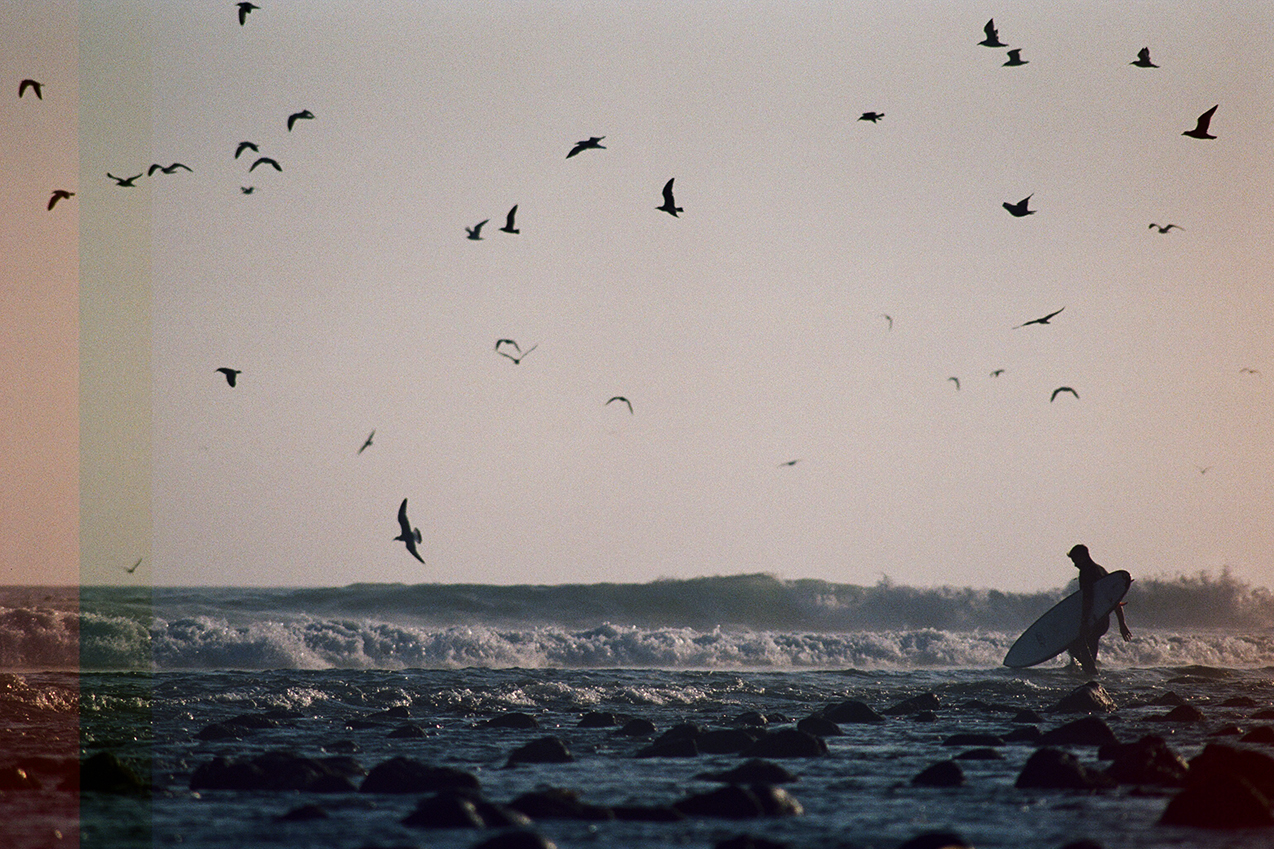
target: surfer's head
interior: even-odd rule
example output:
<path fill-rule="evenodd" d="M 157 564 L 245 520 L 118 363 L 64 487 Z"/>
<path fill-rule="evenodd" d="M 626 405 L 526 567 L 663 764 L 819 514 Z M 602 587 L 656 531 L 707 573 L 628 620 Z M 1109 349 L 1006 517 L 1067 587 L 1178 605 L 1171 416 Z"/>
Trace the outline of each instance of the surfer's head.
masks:
<path fill-rule="evenodd" d="M 1068 552 L 1067 556 L 1077 565 L 1081 562 L 1085 562 L 1091 560 L 1087 547 L 1083 544 L 1077 544 Z"/>

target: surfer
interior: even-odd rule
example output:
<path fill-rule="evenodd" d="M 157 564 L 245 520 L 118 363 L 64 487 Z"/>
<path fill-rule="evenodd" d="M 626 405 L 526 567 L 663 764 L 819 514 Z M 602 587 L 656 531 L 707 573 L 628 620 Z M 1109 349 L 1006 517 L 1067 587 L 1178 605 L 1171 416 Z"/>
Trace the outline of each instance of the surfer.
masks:
<path fill-rule="evenodd" d="M 1109 628 L 1109 613 L 1094 623 L 1091 629 L 1086 629 L 1084 624 L 1089 621 L 1093 605 L 1093 587 L 1098 580 L 1108 574 L 1107 570 L 1092 560 L 1086 545 L 1077 544 L 1067 554 L 1079 571 L 1078 579 L 1081 595 L 1081 637 L 1067 648 L 1073 663 L 1078 663 L 1085 674 L 1093 674 L 1096 670 L 1096 661 L 1100 640 Z M 1121 637 L 1126 641 L 1131 640 L 1132 635 L 1125 621 L 1122 601 L 1113 608 L 1119 623 Z"/>

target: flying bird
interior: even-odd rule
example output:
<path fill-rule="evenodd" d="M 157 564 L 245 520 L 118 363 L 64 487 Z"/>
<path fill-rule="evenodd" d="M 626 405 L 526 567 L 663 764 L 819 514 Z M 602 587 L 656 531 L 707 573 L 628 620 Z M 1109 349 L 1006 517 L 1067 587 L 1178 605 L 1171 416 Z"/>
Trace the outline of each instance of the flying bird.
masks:
<path fill-rule="evenodd" d="M 152 176 L 156 171 L 160 171 L 165 174 L 174 174 L 178 168 L 194 173 L 192 169 L 180 162 L 175 162 L 166 167 L 154 162 L 149 168 L 147 172 L 147 176 Z"/>
<path fill-rule="evenodd" d="M 1166 234 L 1172 229 L 1185 229 L 1177 225 L 1171 223 L 1161 226 L 1153 222 L 1149 224 L 1149 229 L 1157 229 L 1158 233 L 1162 234 Z"/>
<path fill-rule="evenodd" d="M 135 187 L 135 181 L 143 175 L 139 174 L 132 177 L 126 178 L 118 177 L 108 172 L 107 173 L 108 178 L 116 181 L 116 185 L 120 187 Z"/>
<path fill-rule="evenodd" d="M 243 26 L 249 13 L 254 10 L 262 8 L 250 2 L 237 2 L 238 12 L 238 17 L 240 25 Z"/>
<path fill-rule="evenodd" d="M 263 156 L 256 159 L 250 167 L 249 172 L 253 171 L 258 165 L 268 165 L 272 167 L 277 171 L 281 172 L 283 170 L 278 162 L 272 158 Z"/>
<path fill-rule="evenodd" d="M 882 118 L 884 117 L 884 113 L 880 113 L 872 111 L 862 113 L 858 120 L 861 121 L 868 121 L 874 123 L 878 122 Z"/>
<path fill-rule="evenodd" d="M 361 454 L 365 449 L 373 444 L 373 439 L 375 432 L 374 428 L 361 446 L 356 453 L 361 455 Z"/>
<path fill-rule="evenodd" d="M 1198 139 L 1215 139 L 1216 136 L 1208 134 L 1209 125 L 1212 118 L 1218 107 L 1219 104 L 1213 106 L 1198 117 L 1196 127 L 1191 130 L 1185 131 L 1181 134 L 1183 135 Z"/>
<path fill-rule="evenodd" d="M 791 467 L 800 462 L 800 458 L 782 462 L 777 466 L 782 467 L 786 466 Z"/>
<path fill-rule="evenodd" d="M 1014 217 L 1023 217 L 1030 214 L 1033 214 L 1037 211 L 1028 209 L 1028 202 L 1033 195 L 1033 193 L 1017 203 L 1011 203 L 1005 202 L 1001 205 Z"/>
<path fill-rule="evenodd" d="M 578 141 L 572 149 L 568 153 L 566 158 L 570 158 L 584 150 L 591 149 L 607 149 L 599 143 L 605 136 L 600 137 L 590 137 L 589 139 Z"/>
<path fill-rule="evenodd" d="M 1001 368 L 997 368 L 999 369 L 993 370 L 989 375 L 994 378 L 998 377 L 1004 373 L 1005 369 Z"/>
<path fill-rule="evenodd" d="M 1248 367 L 1243 367 L 1239 370 L 1241 374 L 1250 374 L 1259 376 L 1260 372 L 1254 368 Z"/>
<path fill-rule="evenodd" d="M 481 240 L 480 232 L 482 228 L 490 219 L 485 219 L 471 228 L 466 226 L 467 238 L 471 240 Z"/>
<path fill-rule="evenodd" d="M 297 120 L 308 119 L 314 119 L 316 116 L 307 109 L 289 115 L 287 122 L 287 128 L 289 132 L 292 130 L 294 124 Z"/>
<path fill-rule="evenodd" d="M 1160 67 L 1151 61 L 1149 47 L 1144 47 L 1137 53 L 1137 59 L 1129 64 L 1139 67 L 1148 68 L 1156 68 Z"/>
<path fill-rule="evenodd" d="M 611 402 L 618 401 L 625 403 L 628 407 L 630 414 L 633 414 L 633 408 L 630 401 L 625 396 L 613 396 L 604 404 L 608 406 Z"/>
<path fill-rule="evenodd" d="M 893 320 L 890 314 L 880 314 L 880 317 L 884 318 L 887 321 L 889 330 L 892 330 L 893 324 Z"/>
<path fill-rule="evenodd" d="M 947 380 L 954 383 L 957 390 L 957 392 L 960 388 L 960 383 L 958 377 L 951 376 L 947 378 Z"/>
<path fill-rule="evenodd" d="M 998 35 L 998 30 L 995 28 L 993 19 L 989 19 L 984 27 L 985 39 L 978 44 L 993 48 L 1007 47 L 1008 46 L 1000 41 Z"/>
<path fill-rule="evenodd" d="M 418 552 L 417 545 L 423 539 L 420 530 L 411 526 L 406 513 L 407 499 L 404 498 L 397 515 L 398 521 L 402 532 L 393 540 L 404 542 L 409 553 L 422 563 L 425 562 Z"/>
<path fill-rule="evenodd" d="M 28 88 L 32 90 L 38 99 L 42 100 L 42 84 L 33 79 L 24 79 L 20 82 L 18 95 L 21 99 Z"/>
<path fill-rule="evenodd" d="M 227 367 L 221 367 L 216 369 L 216 371 L 224 375 L 228 384 L 232 388 L 236 386 L 236 380 L 241 371 Z"/>
<path fill-rule="evenodd" d="M 241 186 L 240 189 L 241 193 L 246 195 L 251 194 L 255 191 L 255 186 Z"/>
<path fill-rule="evenodd" d="M 1210 470 L 1211 466 L 1196 466 L 1195 467 L 1201 475 L 1206 474 Z"/>
<path fill-rule="evenodd" d="M 683 211 L 683 208 L 675 205 L 672 188 L 673 184 L 675 178 L 670 178 L 664 186 L 662 191 L 663 199 L 663 204 L 655 209 L 664 211 L 677 218 L 679 212 Z"/>
<path fill-rule="evenodd" d="M 129 574 L 133 574 L 137 569 L 141 563 L 143 559 L 139 557 L 132 567 L 125 568 L 125 571 Z"/>
<path fill-rule="evenodd" d="M 1058 310 L 1039 318 L 1027 321 L 1013 328 L 1014 330 L 1028 325 L 1035 324 L 1045 325 L 1050 323 L 1050 320 L 1066 308 L 1064 307 Z"/>
<path fill-rule="evenodd" d="M 51 211 L 59 200 L 67 199 L 75 195 L 75 193 L 66 190 L 58 189 L 53 191 L 46 208 Z"/>
<path fill-rule="evenodd" d="M 514 227 L 515 217 L 518 207 L 517 203 L 508 211 L 505 226 L 500 228 L 500 231 L 515 234 L 521 233 L 519 229 Z"/>
<path fill-rule="evenodd" d="M 255 152 L 259 152 L 258 145 L 249 141 L 242 141 L 237 145 L 234 158 L 238 159 L 245 149 L 249 149 Z"/>
<path fill-rule="evenodd" d="M 1072 388 L 1068 386 L 1060 386 L 1051 393 L 1050 400 L 1050 404 L 1055 400 L 1059 393 L 1068 392 L 1074 396 L 1077 400 L 1079 398 L 1078 393 Z"/>
<path fill-rule="evenodd" d="M 1029 60 L 1024 60 L 1020 58 L 1021 49 L 1018 48 L 1007 50 L 1008 60 L 1002 66 L 1020 66 L 1028 63 Z"/>
<path fill-rule="evenodd" d="M 508 358 L 516 365 L 527 355 L 537 347 L 538 343 L 523 351 L 513 339 L 501 339 L 496 341 L 495 351 L 499 354 Z M 516 357 L 501 349 L 501 345 L 506 345 L 511 346 L 517 353 Z"/>

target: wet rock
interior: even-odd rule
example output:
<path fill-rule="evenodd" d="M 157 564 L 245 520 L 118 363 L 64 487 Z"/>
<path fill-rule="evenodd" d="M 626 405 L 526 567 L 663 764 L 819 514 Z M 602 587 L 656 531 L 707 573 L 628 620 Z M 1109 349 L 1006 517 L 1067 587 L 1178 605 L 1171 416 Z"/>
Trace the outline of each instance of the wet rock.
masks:
<path fill-rule="evenodd" d="M 356 789 L 340 765 L 330 762 L 325 762 L 283 751 L 271 751 L 246 759 L 230 760 L 219 756 L 195 769 L 190 782 L 191 790 L 213 789 L 285 791 L 292 790 L 321 793 L 340 792 L 352 792 Z"/>
<path fill-rule="evenodd" d="M 800 816 L 804 814 L 803 806 L 790 794 L 785 789 L 765 784 L 752 784 L 748 789 L 754 794 L 761 804 L 763 816 L 773 817 Z"/>
<path fill-rule="evenodd" d="M 804 718 L 797 723 L 797 730 L 821 737 L 842 735 L 843 733 L 837 724 L 823 717 L 815 715 Z"/>
<path fill-rule="evenodd" d="M 475 727 L 484 728 L 531 729 L 539 727 L 538 721 L 531 715 L 520 712 L 508 712 L 490 718 L 484 721 L 477 723 Z"/>
<path fill-rule="evenodd" d="M 405 825 L 422 828 L 485 828 L 486 823 L 471 800 L 453 793 L 440 793 L 420 800 L 413 811 L 400 821 Z"/>
<path fill-rule="evenodd" d="M 1044 722 L 1044 717 L 1036 711 L 1029 709 L 1023 709 L 1016 712 L 1011 721 L 1014 724 L 1029 725 L 1037 725 Z"/>
<path fill-rule="evenodd" d="M 682 822 L 686 817 L 670 805 L 618 805 L 611 808 L 616 820 L 635 822 Z"/>
<path fill-rule="evenodd" d="M 83 792 L 97 792 L 122 795 L 146 794 L 150 790 L 148 783 L 143 781 L 134 770 L 111 752 L 99 752 L 86 759 L 81 766 L 79 776 L 79 789 Z"/>
<path fill-rule="evenodd" d="M 972 846 L 956 833 L 947 831 L 936 831 L 923 833 L 912 838 L 899 845 L 896 849 L 972 849 Z"/>
<path fill-rule="evenodd" d="M 634 718 L 623 725 L 617 733 L 624 736 L 635 737 L 641 737 L 653 735 L 656 731 L 655 725 L 648 720 L 640 718 Z"/>
<path fill-rule="evenodd" d="M 17 766 L 0 767 L 0 792 L 27 790 L 35 790 L 40 788 L 40 782 L 28 774 L 26 770 Z"/>
<path fill-rule="evenodd" d="M 1054 706 L 1050 708 L 1050 712 L 1071 713 L 1109 713 L 1117 710 L 1117 705 L 1103 686 L 1095 681 L 1090 681 L 1077 688 L 1068 695 L 1059 700 Z"/>
<path fill-rule="evenodd" d="M 1021 789 L 1056 789 L 1091 790 L 1114 787 L 1115 781 L 1099 771 L 1091 769 L 1080 763 L 1074 755 L 1057 749 L 1041 748 L 1029 757 L 1014 785 Z"/>
<path fill-rule="evenodd" d="M 481 787 L 478 778 L 472 774 L 455 768 L 430 766 L 418 761 L 399 756 L 383 762 L 372 769 L 363 781 L 359 791 L 363 793 L 434 793 L 446 791 L 477 791 Z"/>
<path fill-rule="evenodd" d="M 836 723 L 875 723 L 884 722 L 885 718 L 863 702 L 855 700 L 850 700 L 826 707 L 820 714 L 825 718 Z"/>
<path fill-rule="evenodd" d="M 1209 734 L 1210 737 L 1240 736 L 1244 733 L 1243 729 L 1236 725 L 1230 724 L 1223 727 Z"/>
<path fill-rule="evenodd" d="M 1207 782 L 1193 783 L 1170 800 L 1161 816 L 1160 823 L 1216 829 L 1231 829 L 1255 827 L 1266 827 L 1274 825 L 1274 816 L 1270 813 L 1271 801 L 1250 782 L 1238 775 L 1226 774 Z"/>
<path fill-rule="evenodd" d="M 886 716 L 911 715 L 924 711 L 937 711 L 941 705 L 939 697 L 932 693 L 925 693 L 901 701 L 881 712 Z"/>
<path fill-rule="evenodd" d="M 1260 704 L 1254 699 L 1247 696 L 1239 696 L 1226 699 L 1220 703 L 1220 707 L 1247 708 L 1256 708 Z"/>
<path fill-rule="evenodd" d="M 313 804 L 305 804 L 292 809 L 278 817 L 277 820 L 281 822 L 303 822 L 330 818 L 328 814 L 321 806 Z"/>
<path fill-rule="evenodd" d="M 509 803 L 508 807 L 525 815 L 534 820 L 555 819 L 590 821 L 611 820 L 615 818 L 612 810 L 608 807 L 582 802 L 577 791 L 561 788 L 550 787 L 522 794 Z"/>
<path fill-rule="evenodd" d="M 281 723 L 277 719 L 259 714 L 243 714 L 227 720 L 225 724 L 249 730 L 257 730 L 281 727 Z"/>
<path fill-rule="evenodd" d="M 556 844 L 534 831 L 520 829 L 502 833 L 474 845 L 471 849 L 557 849 Z"/>
<path fill-rule="evenodd" d="M 755 711 L 747 711 L 735 718 L 734 723 L 738 726 L 754 728 L 761 728 L 767 726 L 769 722 L 768 718 L 759 712 Z"/>
<path fill-rule="evenodd" d="M 714 845 L 713 849 L 789 849 L 790 843 L 778 842 L 761 837 L 746 834 L 742 834 L 719 842 Z"/>
<path fill-rule="evenodd" d="M 1005 745 L 1003 738 L 997 735 L 976 733 L 959 733 L 948 736 L 942 743 L 943 746 L 956 746 L 967 747 L 971 746 L 988 747 L 996 747 Z"/>
<path fill-rule="evenodd" d="M 197 739 L 205 741 L 215 741 L 231 739 L 236 740 L 240 739 L 246 735 L 246 730 L 241 727 L 219 722 L 207 725 L 196 734 Z"/>
<path fill-rule="evenodd" d="M 965 751 L 955 756 L 954 760 L 1003 760 L 1004 756 L 1000 752 L 993 748 L 985 747 L 980 747 Z"/>
<path fill-rule="evenodd" d="M 1148 735 L 1133 743 L 1116 745 L 1110 753 L 1112 764 L 1106 771 L 1107 775 L 1120 784 L 1128 784 L 1173 787 L 1184 786 L 1189 770 L 1187 762 L 1170 749 L 1162 736 Z"/>
<path fill-rule="evenodd" d="M 1098 841 L 1088 839 L 1082 839 L 1070 842 L 1059 848 L 1061 849 L 1105 849 Z"/>
<path fill-rule="evenodd" d="M 700 752 L 707 754 L 731 754 L 741 752 L 755 743 L 758 738 L 758 733 L 740 729 L 719 729 L 707 731 L 697 737 L 695 742 Z"/>
<path fill-rule="evenodd" d="M 1249 718 L 1259 720 L 1270 720 L 1274 719 L 1274 709 L 1262 709 L 1264 710 L 1259 710 L 1251 714 Z"/>
<path fill-rule="evenodd" d="M 963 771 L 954 760 L 947 760 L 932 764 L 911 779 L 911 784 L 915 786 L 938 787 L 950 787 L 963 785 L 965 780 Z"/>
<path fill-rule="evenodd" d="M 1227 776 L 1240 777 L 1252 784 L 1260 794 L 1274 800 L 1274 758 L 1257 750 L 1239 748 L 1215 743 L 1208 743 L 1202 752 L 1189 761 L 1188 785 L 1213 783 Z"/>
<path fill-rule="evenodd" d="M 1103 720 L 1094 716 L 1088 716 L 1068 723 L 1044 733 L 1039 740 L 1040 744 L 1046 746 L 1070 745 L 1085 746 L 1100 746 L 1119 742 L 1113 732 Z"/>
<path fill-rule="evenodd" d="M 1240 738 L 1241 742 L 1267 745 L 1274 744 L 1274 728 L 1267 725 L 1262 725 L 1254 728 Z"/>
<path fill-rule="evenodd" d="M 1039 728 L 1033 725 L 1019 727 L 1014 729 L 1003 737 L 1004 743 L 1038 743 L 1043 735 Z"/>
<path fill-rule="evenodd" d="M 1195 707 L 1183 704 L 1174 708 L 1166 714 L 1157 716 L 1149 717 L 1149 721 L 1156 721 L 1182 723 L 1189 723 L 1203 721 L 1205 717 L 1202 711 Z"/>
<path fill-rule="evenodd" d="M 673 807 L 681 813 L 688 816 L 716 817 L 730 819 L 745 819 L 761 817 L 766 812 L 762 802 L 752 790 L 736 785 L 730 785 L 709 792 L 692 795 L 675 803 Z"/>
<path fill-rule="evenodd" d="M 421 739 L 429 736 L 428 732 L 419 726 L 412 723 L 408 723 L 399 726 L 387 734 L 387 738 L 394 739 Z"/>
<path fill-rule="evenodd" d="M 938 718 L 936 713 L 932 711 L 921 711 L 914 714 L 910 717 L 912 721 L 927 723 L 936 722 Z"/>
<path fill-rule="evenodd" d="M 655 745 L 687 739 L 695 740 L 706 731 L 702 726 L 692 723 L 680 723 L 671 727 L 654 740 Z"/>
<path fill-rule="evenodd" d="M 582 728 L 594 728 L 613 727 L 620 724 L 620 719 L 614 713 L 593 711 L 584 714 L 577 723 L 577 727 Z"/>
<path fill-rule="evenodd" d="M 410 711 L 408 707 L 400 705 L 391 707 L 378 713 L 370 715 L 370 718 L 397 719 L 410 719 Z"/>
<path fill-rule="evenodd" d="M 828 746 L 822 738 L 800 730 L 789 728 L 770 733 L 764 736 L 742 752 L 745 757 L 754 758 L 787 758 L 824 756 L 828 754 Z"/>
<path fill-rule="evenodd" d="M 353 754 L 361 752 L 361 747 L 356 741 L 346 739 L 333 741 L 322 744 L 320 748 L 326 752 L 344 754 Z"/>
<path fill-rule="evenodd" d="M 769 761 L 753 758 L 727 771 L 699 773 L 695 779 L 740 784 L 778 784 L 799 781 L 798 777 L 780 765 Z"/>
<path fill-rule="evenodd" d="M 667 758 L 680 758 L 697 757 L 700 753 L 695 738 L 678 738 L 663 743 L 655 742 L 639 750 L 635 756 L 639 758 L 650 758 L 654 757 Z"/>
<path fill-rule="evenodd" d="M 575 758 L 566 745 L 560 738 L 553 736 L 546 736 L 530 742 L 518 748 L 509 757 L 505 767 L 511 767 L 521 763 L 558 763 L 573 762 Z"/>
<path fill-rule="evenodd" d="M 1149 703 L 1155 706 L 1177 707 L 1187 704 L 1184 699 L 1173 691 L 1169 691 Z"/>

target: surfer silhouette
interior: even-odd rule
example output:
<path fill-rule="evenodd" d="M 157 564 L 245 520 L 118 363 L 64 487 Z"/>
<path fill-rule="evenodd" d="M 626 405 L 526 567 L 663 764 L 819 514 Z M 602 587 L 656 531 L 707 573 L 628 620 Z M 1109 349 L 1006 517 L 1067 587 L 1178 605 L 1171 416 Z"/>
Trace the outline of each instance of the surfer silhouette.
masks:
<path fill-rule="evenodd" d="M 1095 672 L 1100 639 L 1109 629 L 1109 614 L 1101 618 L 1088 630 L 1084 626 L 1090 618 L 1093 605 L 1094 585 L 1099 579 L 1110 573 L 1092 559 L 1085 544 L 1077 544 L 1067 554 L 1079 571 L 1078 579 L 1081 595 L 1081 637 L 1067 648 L 1073 663 L 1077 663 L 1087 675 Z M 1125 621 L 1122 601 L 1113 608 L 1119 623 L 1121 637 L 1126 641 L 1131 640 L 1132 635 Z"/>

